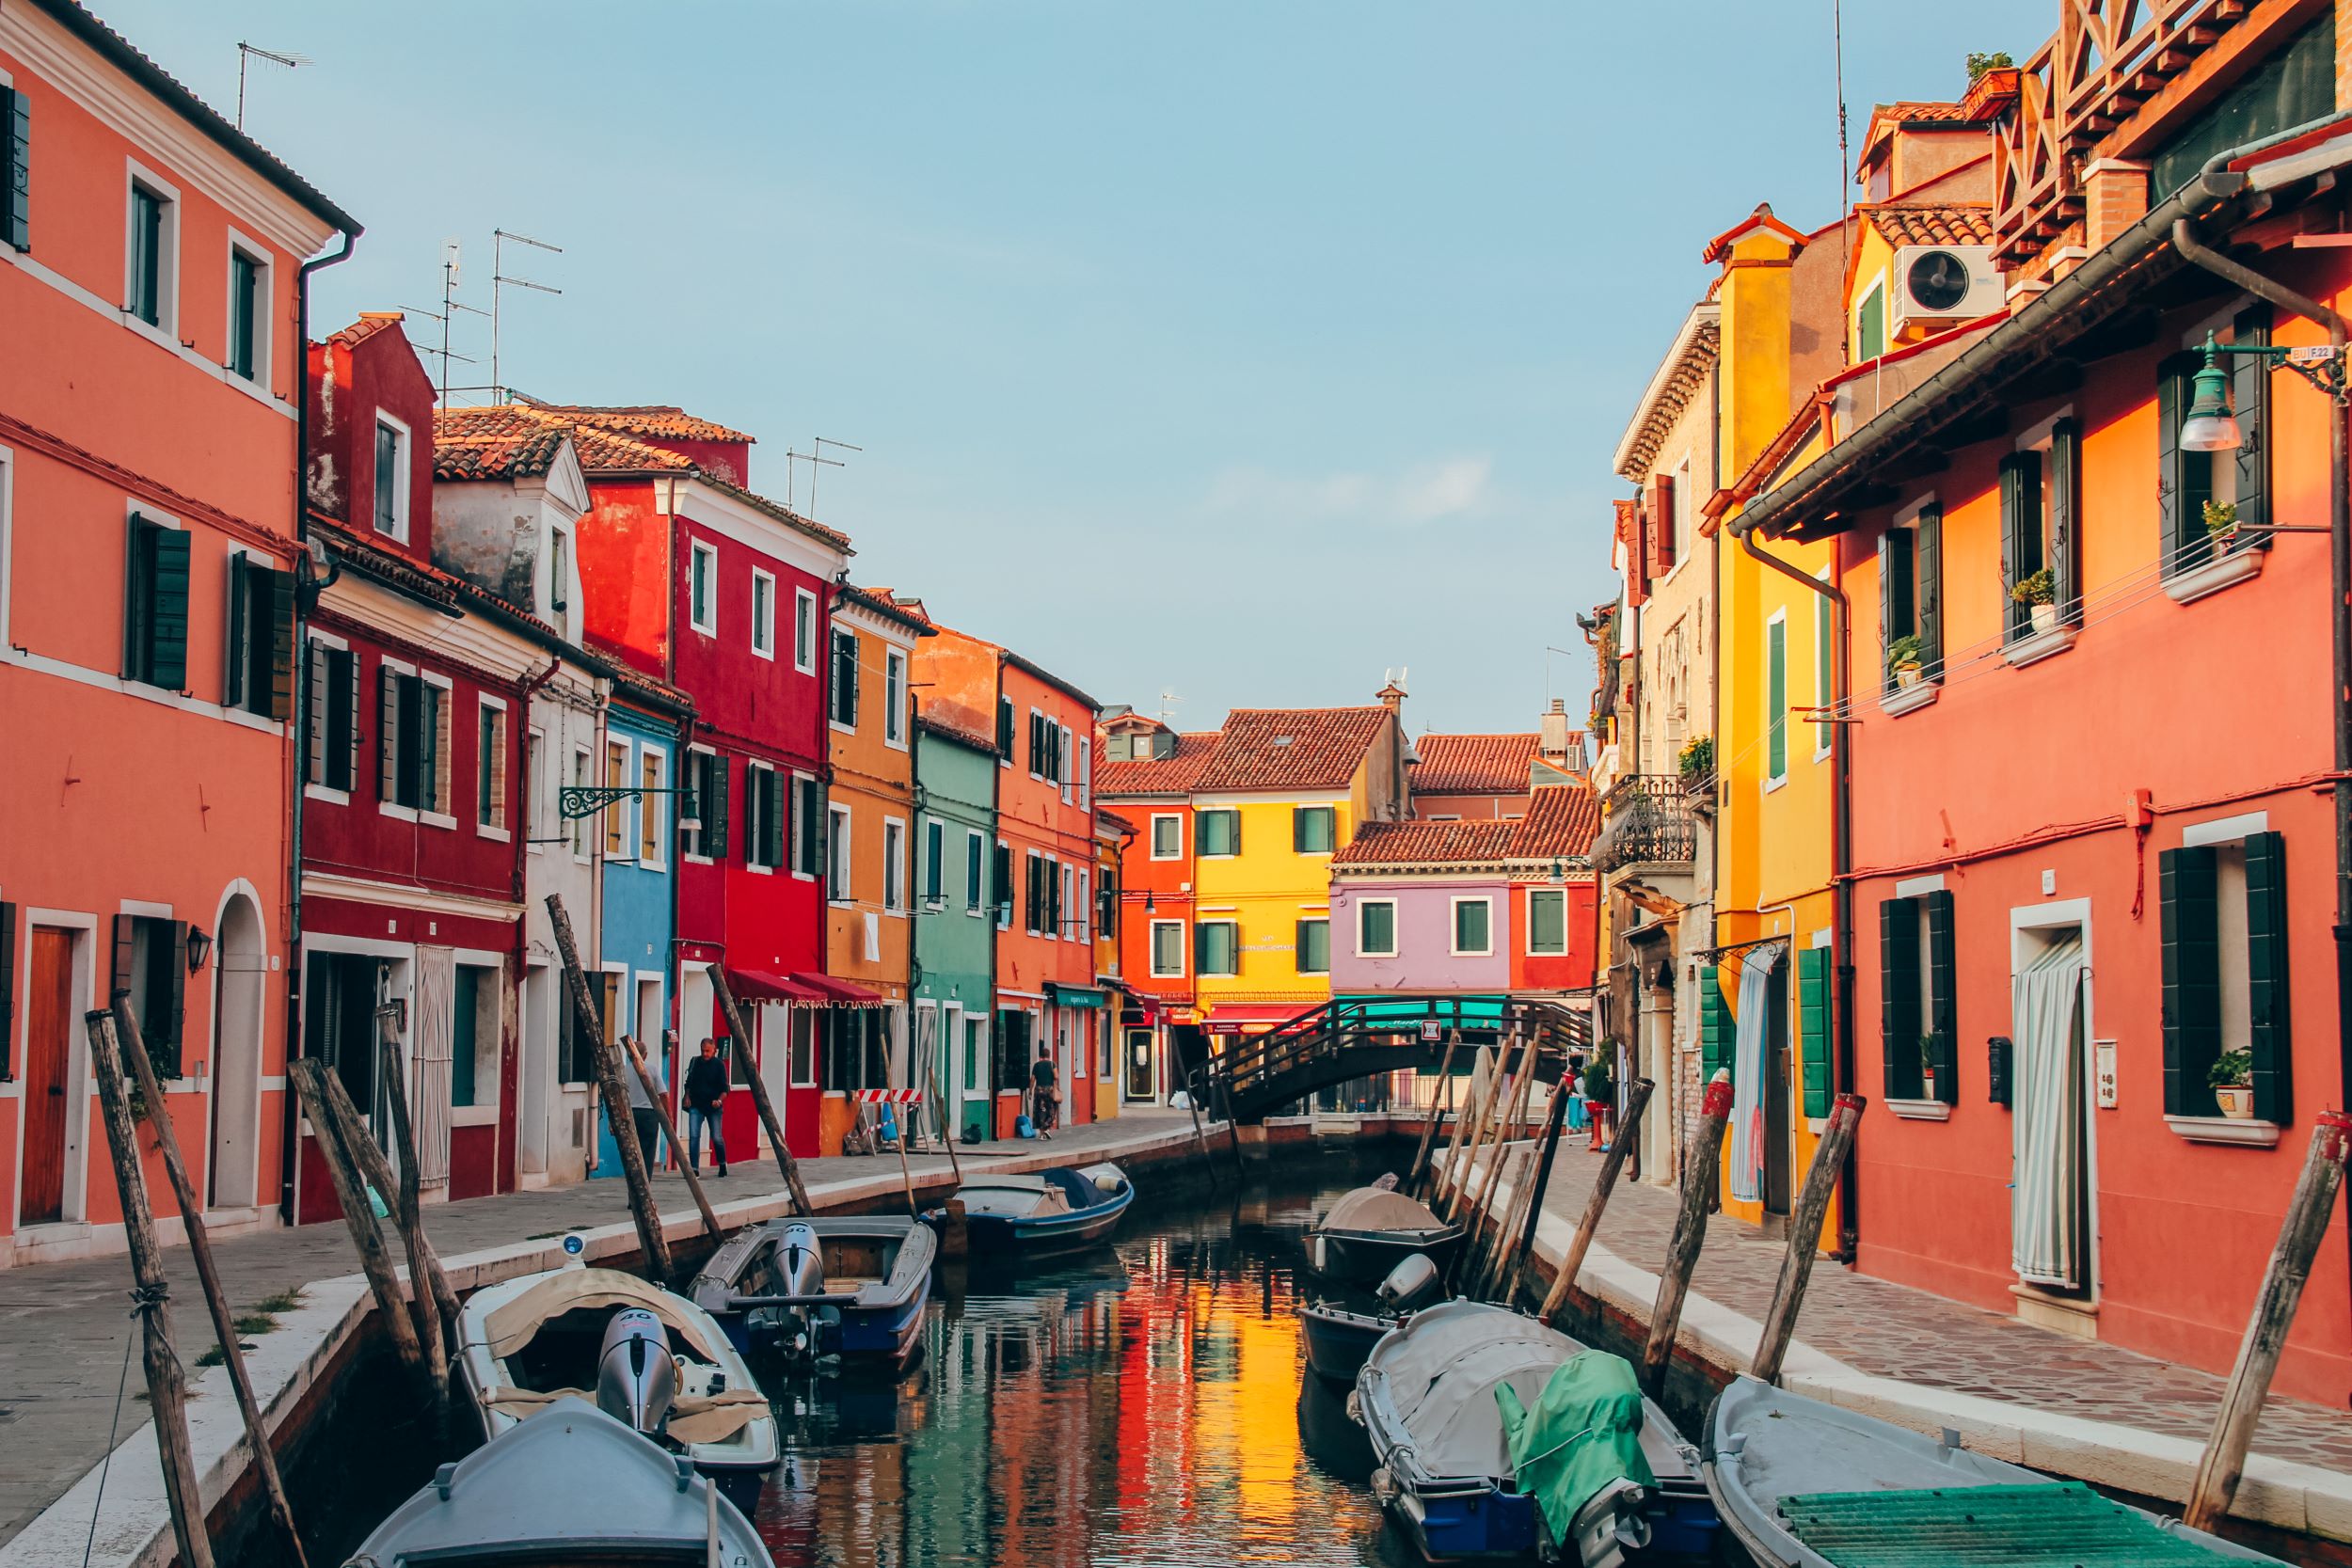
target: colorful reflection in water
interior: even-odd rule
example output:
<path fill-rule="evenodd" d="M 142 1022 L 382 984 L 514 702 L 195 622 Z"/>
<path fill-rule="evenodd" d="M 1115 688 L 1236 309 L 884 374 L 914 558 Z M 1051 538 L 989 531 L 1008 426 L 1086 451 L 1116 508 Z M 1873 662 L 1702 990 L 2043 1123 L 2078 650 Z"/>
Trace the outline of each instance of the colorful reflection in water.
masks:
<path fill-rule="evenodd" d="M 1009 1279 L 942 1277 L 920 1362 L 898 1386 L 828 1378 L 776 1391 L 788 1455 L 759 1501 L 756 1521 L 781 1568 L 897 1568 L 903 1564 L 1058 1568 L 1062 1565 L 1267 1562 L 1400 1565 L 1418 1560 L 1385 1525 L 1365 1483 L 1373 1464 L 1360 1430 L 1345 1418 L 1343 1392 L 1303 1386 L 1293 1269 L 1304 1266 L 1299 1239 L 1317 1210 L 1355 1181 L 1337 1170 L 1328 1187 L 1250 1188 L 1239 1198 L 1181 1206 L 1139 1202 L 1114 1245 Z"/>

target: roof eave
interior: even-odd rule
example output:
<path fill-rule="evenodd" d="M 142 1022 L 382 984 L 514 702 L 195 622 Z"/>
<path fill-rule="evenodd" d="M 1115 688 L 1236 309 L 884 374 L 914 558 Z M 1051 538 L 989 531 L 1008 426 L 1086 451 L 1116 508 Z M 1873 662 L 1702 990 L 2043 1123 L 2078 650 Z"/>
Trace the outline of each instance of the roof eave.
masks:
<path fill-rule="evenodd" d="M 1719 328 L 1721 309 L 1718 303 L 1705 300 L 1692 307 L 1651 379 L 1613 456 L 1613 471 L 1638 483 L 1641 476 L 1632 452 L 1651 424 L 1666 389 L 1671 387 L 1687 360 L 1703 356 L 1711 360 L 1713 354 L 1711 330 Z M 1695 368 L 1703 372 L 1703 363 Z"/>

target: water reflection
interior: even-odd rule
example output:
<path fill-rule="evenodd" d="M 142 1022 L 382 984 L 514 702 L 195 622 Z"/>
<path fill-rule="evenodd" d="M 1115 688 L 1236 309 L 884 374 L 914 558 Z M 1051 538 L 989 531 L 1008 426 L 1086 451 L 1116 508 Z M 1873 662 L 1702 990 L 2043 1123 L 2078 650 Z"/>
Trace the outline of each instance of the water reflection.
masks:
<path fill-rule="evenodd" d="M 1262 1562 L 1400 1565 L 1414 1560 L 1408 1545 L 1387 1530 L 1364 1483 L 1373 1461 L 1337 1390 L 1303 1386 L 1292 1271 L 1303 1262 L 1298 1240 L 1317 1209 L 1354 1182 L 1343 1175 L 1327 1187 L 1255 1190 L 1215 1206 L 1138 1205 L 1115 1246 L 1015 1279 L 942 1275 L 918 1364 L 899 1385 L 824 1379 L 775 1390 L 788 1457 L 760 1499 L 755 1520 L 781 1568 L 894 1568 L 904 1563 L 1057 1568 L 1062 1565 Z"/>

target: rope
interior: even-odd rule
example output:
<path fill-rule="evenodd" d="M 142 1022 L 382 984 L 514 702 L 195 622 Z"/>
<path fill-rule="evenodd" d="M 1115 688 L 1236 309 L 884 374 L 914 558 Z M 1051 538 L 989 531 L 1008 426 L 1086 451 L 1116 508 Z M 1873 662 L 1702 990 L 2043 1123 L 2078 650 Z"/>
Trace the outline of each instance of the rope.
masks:
<path fill-rule="evenodd" d="M 126 1336 L 125 1354 L 109 1429 L 109 1436 L 102 1462 L 82 1568 L 87 1568 L 94 1549 L 94 1539 L 119 1429 L 119 1415 L 127 1389 L 128 1372 L 136 1334 Z M 134 1305 L 130 1316 L 139 1320 L 167 1301 L 167 1289 L 159 1286 L 152 1289 L 138 1287 L 131 1292 Z"/>

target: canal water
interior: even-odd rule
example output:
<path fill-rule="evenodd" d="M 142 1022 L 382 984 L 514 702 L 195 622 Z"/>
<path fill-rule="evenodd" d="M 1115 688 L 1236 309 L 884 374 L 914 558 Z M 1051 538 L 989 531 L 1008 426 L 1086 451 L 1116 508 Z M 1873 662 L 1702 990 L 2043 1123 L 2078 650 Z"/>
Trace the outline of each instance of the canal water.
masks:
<path fill-rule="evenodd" d="M 1334 1158 L 1220 1193 L 1157 1198 L 1144 1172 L 1138 1201 L 1113 1244 L 1008 1277 L 949 1268 L 935 1290 L 919 1362 L 897 1384 L 821 1377 L 773 1389 L 787 1456 L 760 1497 L 755 1518 L 780 1568 L 896 1568 L 902 1564 L 1044 1568 L 1048 1565 L 1289 1563 L 1402 1565 L 1419 1560 L 1407 1542 L 1386 1526 L 1366 1484 L 1373 1462 L 1361 1431 L 1344 1415 L 1343 1395 L 1305 1377 L 1295 1307 L 1305 1265 L 1300 1239 L 1320 1208 L 1377 1170 Z"/>

